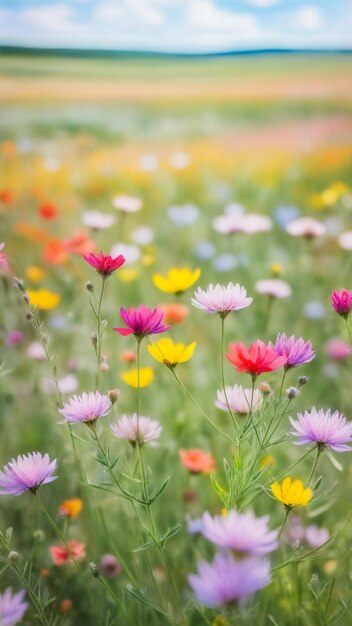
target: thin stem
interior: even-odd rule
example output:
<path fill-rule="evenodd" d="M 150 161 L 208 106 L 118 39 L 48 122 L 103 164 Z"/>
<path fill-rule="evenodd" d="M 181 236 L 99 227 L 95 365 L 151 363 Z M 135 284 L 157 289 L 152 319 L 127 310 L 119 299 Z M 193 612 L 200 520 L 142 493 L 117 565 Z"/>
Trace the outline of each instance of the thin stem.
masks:
<path fill-rule="evenodd" d="M 138 423 L 140 412 L 140 354 L 141 338 L 137 338 L 137 432 L 138 430 Z"/>
<path fill-rule="evenodd" d="M 287 371 L 288 371 L 286 367 L 284 367 L 284 371 L 283 374 L 280 388 L 279 393 L 279 399 L 281 398 L 285 381 L 287 373 Z"/>
<path fill-rule="evenodd" d="M 239 428 L 232 410 L 231 409 L 227 395 L 226 387 L 225 383 L 224 366 L 224 335 L 225 319 L 222 315 L 221 320 L 221 373 L 222 385 L 228 411 L 233 423 L 236 433 L 238 441 L 238 445 L 241 446 L 241 438 Z"/>
<path fill-rule="evenodd" d="M 102 286 L 99 300 L 98 304 L 97 317 L 97 351 L 96 349 L 97 362 L 96 388 L 99 388 L 100 383 L 101 365 L 102 340 L 101 317 L 101 311 L 105 286 L 106 278 L 102 276 Z"/>
<path fill-rule="evenodd" d="M 345 318 L 347 330 L 347 332 L 349 339 L 350 344 L 352 345 L 352 332 L 349 323 L 349 317 L 347 318 Z"/>
<path fill-rule="evenodd" d="M 291 511 L 291 507 L 286 507 L 285 517 L 278 536 L 278 538 L 279 540 L 281 536 L 287 521 L 289 515 Z"/>
<path fill-rule="evenodd" d="M 308 481 L 308 486 L 310 485 L 314 475 L 320 455 L 322 451 L 320 447 L 318 445 L 316 448 L 316 457 L 314 461 L 310 475 Z"/>
<path fill-rule="evenodd" d="M 101 576 L 99 573 L 96 577 L 97 579 L 100 583 L 105 589 L 114 601 L 118 608 L 121 609 L 125 616 L 127 622 L 133 626 L 133 624 L 130 619 L 128 612 L 127 612 L 125 607 L 119 598 L 114 592 L 111 588 Z"/>
<path fill-rule="evenodd" d="M 314 449 L 314 447 L 310 447 L 302 457 L 283 472 L 281 472 L 278 476 L 273 479 L 273 482 L 275 482 L 281 478 L 283 476 L 287 474 L 305 459 Z M 269 488 L 272 483 L 271 481 L 268 486 Z"/>
<path fill-rule="evenodd" d="M 17 563 L 11 563 L 11 565 L 15 571 L 21 582 L 26 589 L 30 597 L 32 603 L 37 613 L 37 616 L 43 626 L 51 626 L 52 620 L 46 616 L 45 612 L 45 608 L 42 604 L 39 597 L 32 588 L 29 580 L 27 580 Z"/>

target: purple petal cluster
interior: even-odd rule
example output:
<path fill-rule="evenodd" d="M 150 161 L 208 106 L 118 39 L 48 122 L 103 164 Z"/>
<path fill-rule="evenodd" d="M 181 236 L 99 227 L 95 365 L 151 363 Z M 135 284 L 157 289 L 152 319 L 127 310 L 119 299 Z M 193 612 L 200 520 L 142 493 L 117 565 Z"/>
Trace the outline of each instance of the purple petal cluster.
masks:
<path fill-rule="evenodd" d="M 236 561 L 230 553 L 223 554 L 218 553 L 211 564 L 201 560 L 198 565 L 198 574 L 193 574 L 188 577 L 189 583 L 196 596 L 197 600 L 206 607 L 219 607 L 236 601 L 243 600 L 251 594 L 268 585 L 270 581 L 270 564 L 269 560 L 264 558 L 260 559 L 252 557 Z"/>
<path fill-rule="evenodd" d="M 275 346 L 275 350 L 279 356 L 287 356 L 287 361 L 285 365 L 285 369 L 299 366 L 312 361 L 315 357 L 315 353 L 312 349 L 312 345 L 310 341 L 306 341 L 301 337 L 297 339 L 293 335 L 288 338 L 285 333 L 277 335 Z"/>
<path fill-rule="evenodd" d="M 27 591 L 23 590 L 13 594 L 11 588 L 7 588 L 3 593 L 0 593 L 0 622 L 1 626 L 15 626 L 23 617 L 28 607 L 28 603 L 23 600 Z"/>
<path fill-rule="evenodd" d="M 0 495 L 13 495 L 17 496 L 27 491 L 32 491 L 34 494 L 42 484 L 47 484 L 55 480 L 58 476 L 52 476 L 57 467 L 57 460 L 50 461 L 49 455 L 46 452 L 43 456 L 40 452 L 33 452 L 26 455 L 19 455 L 16 460 L 14 457 L 0 472 Z"/>
<path fill-rule="evenodd" d="M 63 424 L 64 422 L 75 423 L 91 423 L 100 418 L 107 415 L 110 410 L 112 405 L 110 399 L 107 395 L 102 395 L 97 391 L 88 393 L 84 392 L 81 396 L 74 395 L 59 411 L 64 417 Z"/>
<path fill-rule="evenodd" d="M 203 522 L 202 533 L 208 540 L 222 548 L 229 549 L 241 554 L 245 553 L 254 556 L 261 556 L 269 553 L 276 549 L 278 545 L 278 534 L 276 530 L 270 531 L 268 527 L 269 519 L 268 515 L 257 518 L 252 511 L 240 513 L 235 510 L 230 510 L 226 516 L 221 515 L 213 517 L 207 512 L 203 515 Z"/>
<path fill-rule="evenodd" d="M 304 414 L 297 413 L 298 420 L 297 421 L 290 417 L 290 421 L 293 428 L 291 434 L 298 438 L 294 443 L 298 445 L 303 445 L 312 443 L 322 447 L 326 446 L 338 452 L 348 451 L 352 448 L 348 444 L 352 442 L 352 422 L 348 421 L 342 414 L 336 411 L 333 414 L 329 408 L 326 412 L 323 409 L 317 410 L 314 406 L 311 411 L 305 411 Z"/>
<path fill-rule="evenodd" d="M 140 339 L 151 334 L 158 334 L 164 332 L 171 327 L 163 324 L 162 324 L 164 313 L 157 308 L 153 310 L 144 305 L 140 305 L 137 309 L 131 307 L 127 310 L 123 308 L 120 309 L 121 316 L 127 327 L 120 328 L 119 326 L 113 329 L 123 336 L 133 334 Z"/>

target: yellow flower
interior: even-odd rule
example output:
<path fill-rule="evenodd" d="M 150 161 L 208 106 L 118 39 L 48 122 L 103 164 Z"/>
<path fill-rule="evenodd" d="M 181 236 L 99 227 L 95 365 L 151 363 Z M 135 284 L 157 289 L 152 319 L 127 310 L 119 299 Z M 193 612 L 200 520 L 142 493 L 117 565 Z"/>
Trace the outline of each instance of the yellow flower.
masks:
<path fill-rule="evenodd" d="M 59 506 L 59 512 L 63 515 L 70 517 L 76 517 L 81 511 L 83 507 L 83 501 L 79 498 L 74 498 L 63 501 Z"/>
<path fill-rule="evenodd" d="M 167 367 L 171 368 L 175 367 L 178 363 L 182 363 L 191 359 L 193 355 L 196 346 L 196 342 L 193 342 L 187 346 L 186 346 L 181 342 L 177 344 L 173 342 L 173 340 L 169 338 L 163 338 L 156 342 L 155 342 L 148 346 L 148 350 L 152 357 L 159 362 L 164 363 Z"/>
<path fill-rule="evenodd" d="M 34 283 L 38 283 L 42 281 L 44 277 L 45 274 L 44 270 L 39 267 L 34 265 L 31 265 L 26 268 L 26 275 L 29 280 Z"/>
<path fill-rule="evenodd" d="M 312 497 L 312 491 L 309 487 L 305 488 L 301 480 L 292 480 L 291 477 L 286 477 L 280 486 L 277 482 L 273 483 L 271 487 L 272 492 L 275 498 L 281 502 L 287 507 L 291 508 L 295 506 L 306 506 L 310 501 Z"/>
<path fill-rule="evenodd" d="M 269 454 L 265 454 L 260 461 L 259 466 L 260 470 L 262 470 L 269 467 L 275 467 L 276 465 L 276 461 L 273 455 Z"/>
<path fill-rule="evenodd" d="M 30 304 L 42 310 L 50 310 L 55 308 L 59 303 L 61 298 L 59 294 L 50 291 L 46 289 L 35 290 L 28 290 L 27 294 L 30 300 Z"/>
<path fill-rule="evenodd" d="M 139 274 L 139 270 L 134 268 L 122 268 L 117 274 L 118 279 L 123 282 L 129 283 L 132 282 L 137 279 L 137 278 Z"/>
<path fill-rule="evenodd" d="M 270 267 L 270 270 L 273 275 L 277 275 L 278 276 L 282 274 L 283 269 L 281 264 L 279 263 L 272 263 Z"/>
<path fill-rule="evenodd" d="M 218 615 L 219 616 L 216 616 L 212 623 L 212 626 L 229 626 L 229 623 L 227 619 L 222 616 Z"/>
<path fill-rule="evenodd" d="M 159 274 L 154 274 L 152 278 L 155 285 L 158 288 L 162 291 L 168 293 L 181 294 L 194 284 L 198 279 L 201 272 L 200 267 L 193 271 L 189 268 L 186 267 L 182 268 L 172 268 L 167 272 L 166 276 Z"/>
<path fill-rule="evenodd" d="M 139 384 L 140 388 L 148 386 L 153 382 L 154 376 L 154 372 L 150 367 L 140 368 L 140 377 Z M 121 375 L 122 380 L 127 384 L 133 387 L 138 388 L 138 369 L 136 368 L 131 370 L 123 372 Z"/>

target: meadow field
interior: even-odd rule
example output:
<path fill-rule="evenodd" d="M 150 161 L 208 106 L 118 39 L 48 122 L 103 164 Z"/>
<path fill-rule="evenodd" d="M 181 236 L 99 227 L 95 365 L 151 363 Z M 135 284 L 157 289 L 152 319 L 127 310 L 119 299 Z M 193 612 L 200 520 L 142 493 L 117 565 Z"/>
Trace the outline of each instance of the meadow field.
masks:
<path fill-rule="evenodd" d="M 1 330 L 0 387 L 0 623 L 51 626 L 153 626 L 170 625 L 347 626 L 352 620 L 352 512 L 351 505 L 352 465 L 349 447 L 352 436 L 351 383 L 352 292 L 352 55 L 336 54 L 227 56 L 196 58 L 127 55 L 115 58 L 3 53 L 0 57 L 0 239 Z"/>

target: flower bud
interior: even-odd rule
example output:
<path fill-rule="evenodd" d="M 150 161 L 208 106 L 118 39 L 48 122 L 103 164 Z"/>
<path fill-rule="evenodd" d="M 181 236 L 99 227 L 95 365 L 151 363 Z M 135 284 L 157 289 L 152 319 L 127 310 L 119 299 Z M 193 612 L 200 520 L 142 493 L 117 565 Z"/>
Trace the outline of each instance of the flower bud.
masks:
<path fill-rule="evenodd" d="M 287 396 L 290 400 L 295 398 L 298 394 L 299 393 L 298 389 L 294 387 L 290 387 L 287 391 Z"/>
<path fill-rule="evenodd" d="M 107 394 L 110 400 L 113 405 L 117 402 L 119 398 L 121 393 L 119 389 L 113 389 L 108 391 L 108 394 Z"/>
<path fill-rule="evenodd" d="M 298 379 L 298 387 L 300 387 L 308 383 L 310 379 L 306 376 L 300 376 Z"/>
<path fill-rule="evenodd" d="M 92 293 L 94 292 L 94 286 L 92 282 L 91 281 L 87 281 L 89 282 L 86 282 L 85 286 L 88 291 Z"/>
<path fill-rule="evenodd" d="M 259 390 L 264 394 L 270 394 L 272 390 L 269 384 L 265 382 L 260 382 L 258 386 Z"/>
<path fill-rule="evenodd" d="M 13 278 L 13 282 L 16 287 L 18 287 L 19 290 L 23 292 L 24 290 L 24 282 L 23 280 L 18 278 L 15 275 Z"/>
<path fill-rule="evenodd" d="M 100 573 L 98 567 L 95 562 L 91 562 L 89 566 L 90 568 L 91 573 L 94 577 L 98 578 L 100 575 Z"/>
<path fill-rule="evenodd" d="M 28 312 L 27 311 L 25 318 L 27 319 L 25 320 L 32 321 L 33 321 L 34 318 L 32 313 Z"/>
<path fill-rule="evenodd" d="M 18 552 L 14 551 L 10 551 L 10 552 L 8 555 L 8 560 L 12 563 L 16 563 L 20 558 L 20 556 Z"/>
<path fill-rule="evenodd" d="M 28 295 L 25 292 L 22 297 L 24 302 L 28 305 L 30 304 L 30 300 Z"/>
<path fill-rule="evenodd" d="M 39 529 L 38 529 L 33 532 L 33 538 L 38 542 L 43 542 L 45 538 L 45 534 L 43 530 Z"/>

